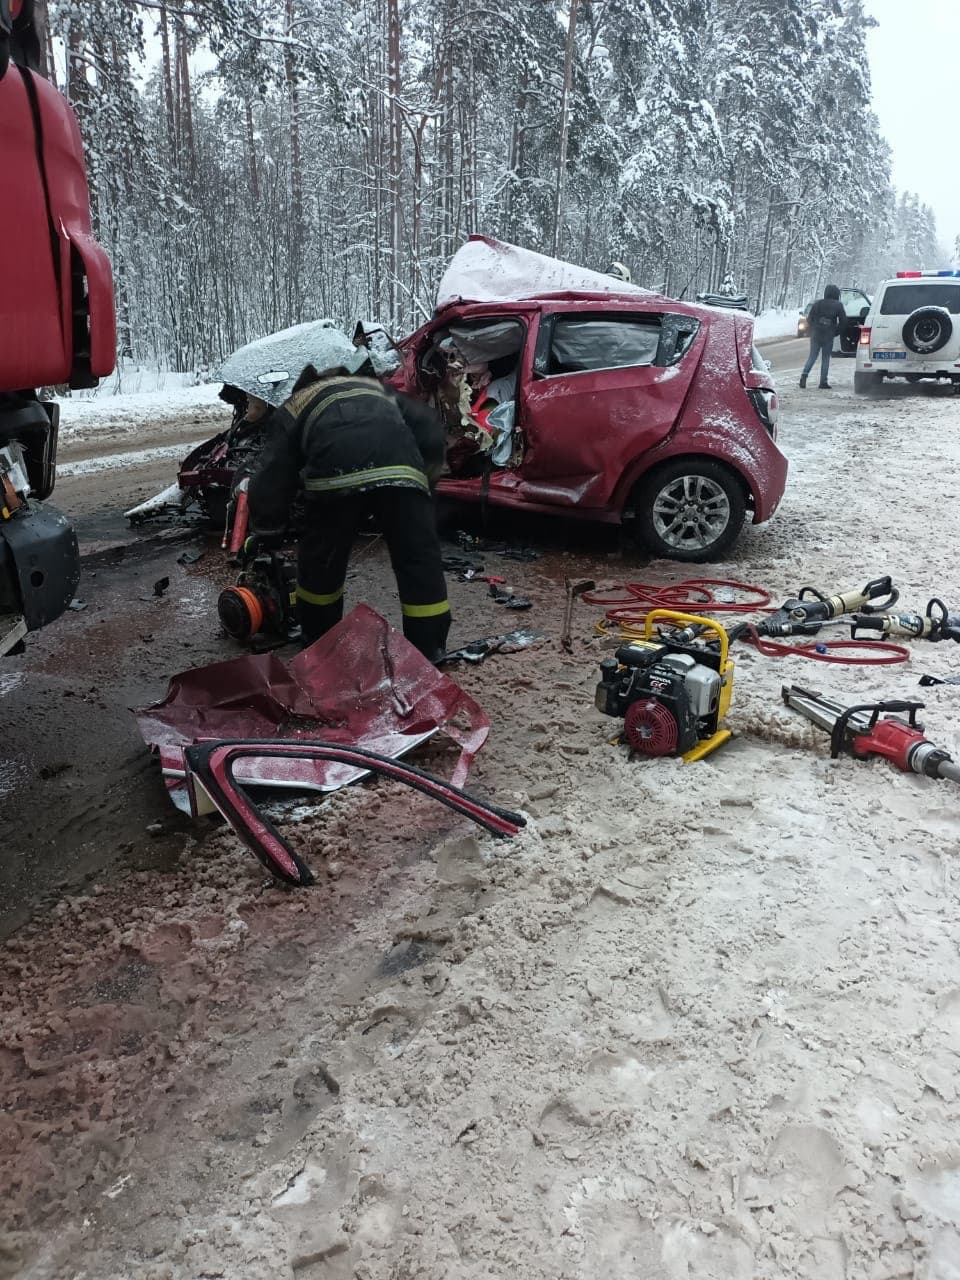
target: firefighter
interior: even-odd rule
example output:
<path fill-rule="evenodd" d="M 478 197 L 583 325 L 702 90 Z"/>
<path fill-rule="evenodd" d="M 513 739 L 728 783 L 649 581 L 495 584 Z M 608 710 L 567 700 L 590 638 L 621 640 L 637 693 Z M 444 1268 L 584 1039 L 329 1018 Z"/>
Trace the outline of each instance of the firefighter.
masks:
<path fill-rule="evenodd" d="M 301 483 L 305 492 L 306 520 L 298 551 L 297 605 L 304 646 L 312 643 L 342 618 L 345 580 L 351 548 L 361 522 L 372 515 L 386 540 L 401 602 L 404 636 L 433 662 L 444 652 L 451 618 L 431 488 L 444 463 L 444 429 L 439 419 L 426 405 L 384 389 L 368 363 L 352 374 L 345 365 L 319 372 L 310 364 L 304 369 L 288 399 L 272 412 L 267 443 L 248 487 L 251 523 L 260 544 L 281 539 Z"/>

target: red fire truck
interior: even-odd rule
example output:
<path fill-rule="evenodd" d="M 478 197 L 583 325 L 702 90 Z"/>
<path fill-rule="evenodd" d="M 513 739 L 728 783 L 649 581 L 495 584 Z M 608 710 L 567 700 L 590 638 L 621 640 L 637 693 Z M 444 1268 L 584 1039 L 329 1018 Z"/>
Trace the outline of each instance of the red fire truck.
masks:
<path fill-rule="evenodd" d="M 93 236 L 83 150 L 76 118 L 67 102 L 41 73 L 42 59 L 32 0 L 0 0 L 0 313 L 0 656 L 20 649 L 26 633 L 50 623 L 69 606 L 80 574 L 76 537 L 67 519 L 47 502 L 55 483 L 59 406 L 38 398 L 38 389 L 55 386 L 90 387 L 114 368 L 115 324 L 112 276 L 108 258 Z"/>

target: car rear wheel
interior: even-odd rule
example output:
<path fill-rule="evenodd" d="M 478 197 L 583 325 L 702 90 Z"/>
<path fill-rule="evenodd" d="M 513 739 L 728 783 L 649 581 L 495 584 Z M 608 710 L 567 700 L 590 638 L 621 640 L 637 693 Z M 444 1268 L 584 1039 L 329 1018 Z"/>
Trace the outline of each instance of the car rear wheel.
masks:
<path fill-rule="evenodd" d="M 689 562 L 717 560 L 735 541 L 743 525 L 746 507 L 744 488 L 739 478 L 723 464 L 704 458 L 676 459 L 660 467 L 641 479 L 634 493 L 635 526 L 638 537 L 654 555 Z"/>
<path fill-rule="evenodd" d="M 883 374 L 879 373 L 868 373 L 855 371 L 854 376 L 854 388 L 855 394 L 862 395 L 867 395 L 871 394 L 879 389 L 883 381 Z"/>

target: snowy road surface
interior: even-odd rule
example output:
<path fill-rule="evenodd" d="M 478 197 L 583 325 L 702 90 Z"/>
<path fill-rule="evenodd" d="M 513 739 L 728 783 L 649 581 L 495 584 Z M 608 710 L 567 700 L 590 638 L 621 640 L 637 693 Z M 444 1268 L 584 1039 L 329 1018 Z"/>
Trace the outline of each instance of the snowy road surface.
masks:
<path fill-rule="evenodd" d="M 572 656 L 558 648 L 563 576 L 675 581 L 677 566 L 624 559 L 610 535 L 543 522 L 523 526 L 545 553 L 529 565 L 487 557 L 535 605 L 528 621 L 551 636 L 542 648 L 495 658 L 459 677 L 489 712 L 494 731 L 473 772 L 472 787 L 530 815 L 521 838 L 499 844 L 391 786 L 352 787 L 285 826 L 319 875 L 304 894 L 271 889 L 231 835 L 168 818 L 155 841 L 143 829 L 165 811 L 159 780 L 131 734 L 126 705 L 163 692 L 169 671 L 230 652 L 212 625 L 216 557 L 185 568 L 163 544 L 88 564 L 84 612 L 70 614 L 6 667 L 5 808 L 28 832 L 17 878 L 41 890 L 66 882 L 0 951 L 0 1183 L 3 1187 L 0 1273 L 37 1279 L 344 1280 L 956 1280 L 960 1255 L 960 1148 L 956 1135 L 960 1041 L 960 795 L 947 784 L 899 774 L 882 762 L 830 761 L 824 736 L 780 705 L 781 682 L 808 683 L 846 702 L 923 694 L 929 737 L 960 755 L 960 686 L 917 689 L 919 674 L 960 672 L 957 646 L 916 643 L 903 667 L 850 669 L 738 651 L 730 743 L 701 764 L 628 761 L 591 705 L 601 647 L 591 633 L 596 610 L 578 607 Z M 890 572 L 913 609 L 937 593 L 959 606 L 960 398 L 899 388 L 874 401 L 853 398 L 850 361 L 834 366 L 834 392 L 800 391 L 785 376 L 782 443 L 792 462 L 787 496 L 772 523 L 746 531 L 730 561 L 708 571 L 765 586 L 779 600 L 806 583 L 842 589 Z M 478 585 L 450 584 L 458 637 L 491 633 L 503 622 Z M 395 617 L 394 589 L 383 558 L 360 561 L 348 592 Z M 46 769 L 44 808 L 30 827 L 18 794 Z M 85 520 L 107 519 L 84 489 Z M 149 584 L 163 572 L 172 586 L 155 600 Z M 450 757 L 430 754 L 424 764 L 442 772 Z"/>

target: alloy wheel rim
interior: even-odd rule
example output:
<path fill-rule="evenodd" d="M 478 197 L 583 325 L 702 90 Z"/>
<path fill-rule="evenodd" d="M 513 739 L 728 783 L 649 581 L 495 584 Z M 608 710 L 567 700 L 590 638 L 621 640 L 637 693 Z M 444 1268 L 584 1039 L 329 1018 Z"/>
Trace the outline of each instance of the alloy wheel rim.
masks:
<path fill-rule="evenodd" d="M 704 550 L 713 545 L 722 535 L 728 526 L 731 514 L 729 500 L 722 486 L 708 477 L 694 474 L 677 477 L 663 486 L 654 499 L 652 511 L 654 529 L 660 538 L 671 547 L 677 549 Z"/>

